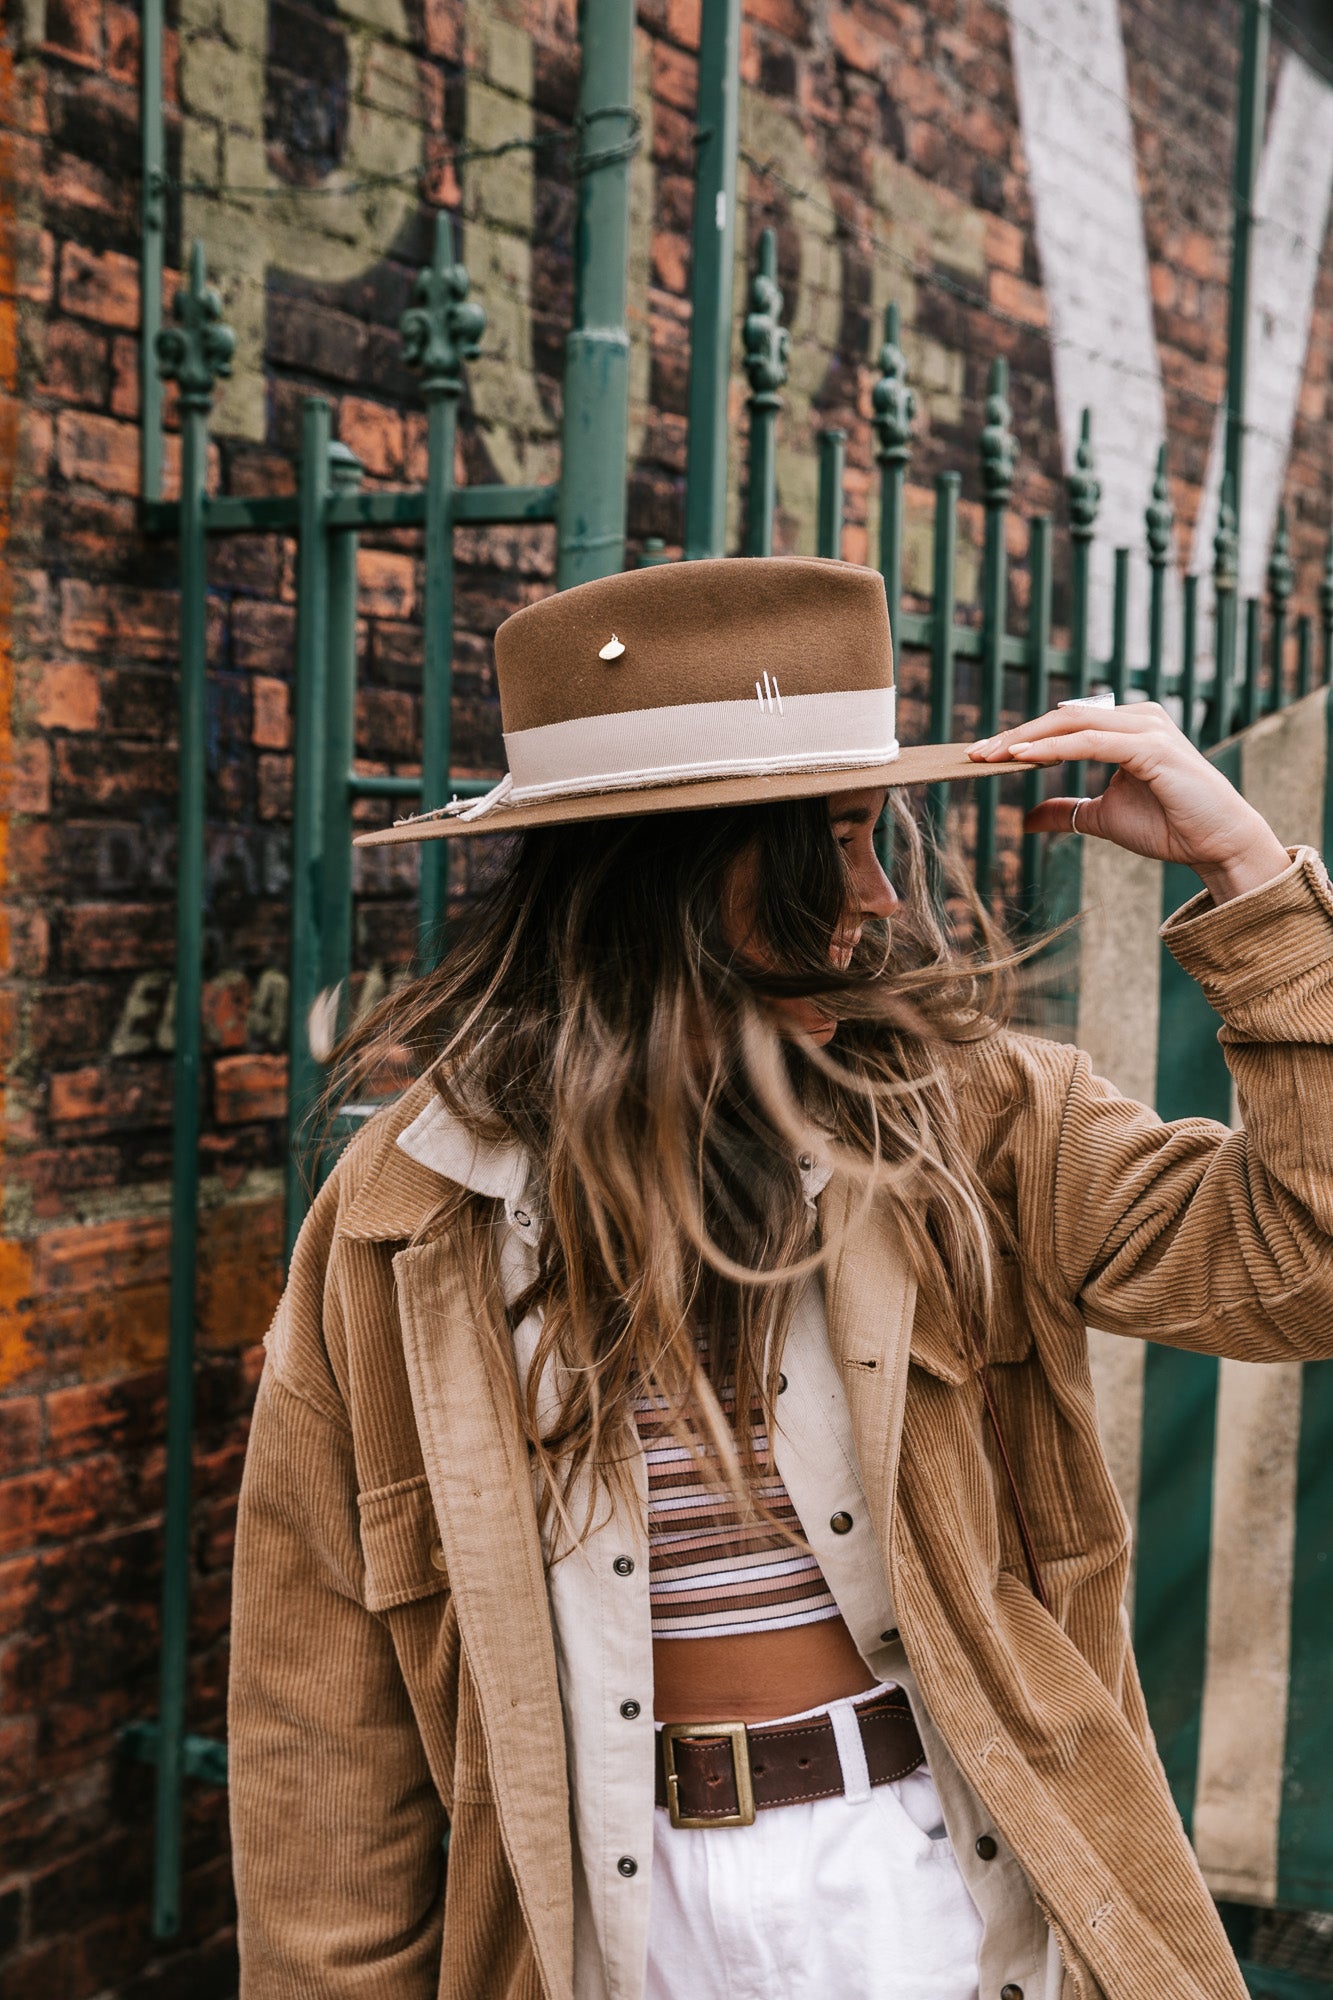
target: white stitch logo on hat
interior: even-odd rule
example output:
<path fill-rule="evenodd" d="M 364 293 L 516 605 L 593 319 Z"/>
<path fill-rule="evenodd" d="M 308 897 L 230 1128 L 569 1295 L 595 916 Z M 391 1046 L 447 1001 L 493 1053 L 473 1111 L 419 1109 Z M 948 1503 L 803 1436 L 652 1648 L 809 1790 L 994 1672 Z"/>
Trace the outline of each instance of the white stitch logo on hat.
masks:
<path fill-rule="evenodd" d="M 618 636 L 613 632 L 610 640 L 599 649 L 598 657 L 604 661 L 609 662 L 619 658 L 626 650 L 625 644 L 619 640 Z"/>
<path fill-rule="evenodd" d="M 755 686 L 761 710 L 768 714 L 783 715 L 782 699 L 778 683 L 775 676 L 771 681 L 768 672 L 764 673 L 762 688 L 757 680 Z"/>

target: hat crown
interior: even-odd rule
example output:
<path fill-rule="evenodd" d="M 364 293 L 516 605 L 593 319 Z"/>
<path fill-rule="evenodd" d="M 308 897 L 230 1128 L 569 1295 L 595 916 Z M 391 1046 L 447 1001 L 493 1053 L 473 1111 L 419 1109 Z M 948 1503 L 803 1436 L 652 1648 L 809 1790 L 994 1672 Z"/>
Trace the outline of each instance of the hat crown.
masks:
<path fill-rule="evenodd" d="M 790 698 L 893 688 L 893 658 L 883 578 L 875 570 L 821 558 L 717 558 L 659 565 L 598 579 L 554 594 L 512 615 L 497 630 L 495 647 L 504 734 L 644 710 L 735 701 L 756 705 L 755 682 L 777 684 L 784 703 Z"/>

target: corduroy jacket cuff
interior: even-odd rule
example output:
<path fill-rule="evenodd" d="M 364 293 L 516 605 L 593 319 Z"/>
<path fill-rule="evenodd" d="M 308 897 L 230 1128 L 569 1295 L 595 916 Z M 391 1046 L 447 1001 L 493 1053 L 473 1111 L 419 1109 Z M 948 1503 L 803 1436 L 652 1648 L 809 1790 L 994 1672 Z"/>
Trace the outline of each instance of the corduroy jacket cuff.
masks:
<path fill-rule="evenodd" d="M 1333 961 L 1333 892 L 1322 859 L 1311 846 L 1291 848 L 1291 865 L 1273 880 L 1216 907 L 1205 890 L 1185 904 L 1162 926 L 1160 935 L 1182 968 L 1198 981 L 1212 1006 L 1223 1016 Z"/>

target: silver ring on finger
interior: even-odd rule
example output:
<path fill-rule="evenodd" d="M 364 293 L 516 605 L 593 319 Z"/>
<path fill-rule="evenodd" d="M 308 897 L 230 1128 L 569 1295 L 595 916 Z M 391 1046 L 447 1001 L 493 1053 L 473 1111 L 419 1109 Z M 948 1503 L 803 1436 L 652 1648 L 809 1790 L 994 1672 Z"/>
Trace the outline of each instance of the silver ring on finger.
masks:
<path fill-rule="evenodd" d="M 1078 825 L 1078 817 L 1080 809 L 1084 806 L 1092 802 L 1091 795 L 1086 795 L 1076 800 L 1071 813 L 1071 831 L 1078 833 L 1082 831 Z"/>

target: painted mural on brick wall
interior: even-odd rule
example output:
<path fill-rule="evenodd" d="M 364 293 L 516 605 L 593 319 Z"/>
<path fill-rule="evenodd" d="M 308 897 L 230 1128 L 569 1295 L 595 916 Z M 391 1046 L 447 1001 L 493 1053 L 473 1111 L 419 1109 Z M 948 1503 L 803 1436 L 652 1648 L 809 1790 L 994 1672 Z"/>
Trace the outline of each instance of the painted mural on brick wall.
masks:
<path fill-rule="evenodd" d="M 0 1760 L 18 1804 L 0 1832 L 0 1985 L 21 1960 L 27 1991 L 121 1993 L 151 1959 L 144 1909 L 151 1778 L 117 1761 L 120 1725 L 153 1709 L 168 1233 L 176 603 L 175 551 L 137 529 L 138 13 L 119 0 L 24 0 L 0 38 L 0 459 L 12 472 L 0 519 L 14 595 L 0 602 L 4 800 L 3 1002 L 7 1149 L 0 1245 L 0 1440 L 8 1483 L 0 1537 Z M 908 594 L 929 591 L 933 480 L 961 468 L 959 598 L 976 600 L 982 516 L 975 462 L 989 358 L 1007 356 L 1020 456 L 1015 509 L 1060 513 L 1083 406 L 1092 406 L 1103 495 L 1094 563 L 1096 643 L 1105 644 L 1112 547 L 1139 544 L 1157 444 L 1168 437 L 1179 559 L 1207 576 L 1219 494 L 1237 22 L 1234 0 L 915 0 L 843 8 L 829 0 L 745 0 L 737 308 L 760 229 L 774 226 L 792 345 L 778 455 L 778 547 L 813 549 L 818 429 L 848 430 L 846 556 L 875 549 L 877 500 L 870 404 L 885 305 L 897 300 L 917 406 L 904 559 Z M 425 421 L 396 331 L 438 207 L 450 209 L 488 330 L 461 413 L 459 478 L 539 482 L 555 473 L 574 208 L 567 145 L 578 75 L 571 0 L 177 0 L 168 33 L 167 263 L 198 234 L 239 344 L 215 411 L 212 481 L 221 492 L 290 491 L 301 398 L 324 394 L 371 487 L 421 478 Z M 221 1733 L 231 1518 L 258 1348 L 280 1279 L 295 580 L 292 543 L 237 535 L 212 548 L 204 1197 L 193 1727 Z M 1333 42 L 1323 9 L 1289 0 L 1272 55 L 1250 340 L 1250 433 L 1240 588 L 1258 590 L 1279 498 L 1287 500 L 1300 590 L 1313 589 L 1333 507 L 1326 443 L 1333 364 Z M 632 172 L 630 540 L 680 546 L 698 0 L 641 0 L 635 94 L 641 141 Z M 364 770 L 412 773 L 419 733 L 420 548 L 392 531 L 366 537 L 360 556 L 357 757 Z M 550 528 L 460 530 L 454 742 L 458 769 L 494 773 L 501 759 L 490 637 L 500 617 L 553 585 Z M 415 942 L 413 854 L 383 849 L 358 856 L 353 1007 L 365 1008 L 402 974 Z M 188 1974 L 223 1992 L 231 1958 L 223 1798 L 191 1794 Z M 908 656 L 903 671 L 903 735 L 925 735 L 925 664 Z M 733 434 L 744 422 L 739 345 L 733 372 Z M 739 450 L 732 467 L 733 546 L 740 523 Z M 1026 581 L 1014 515 L 1016 616 Z"/>

